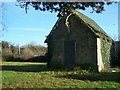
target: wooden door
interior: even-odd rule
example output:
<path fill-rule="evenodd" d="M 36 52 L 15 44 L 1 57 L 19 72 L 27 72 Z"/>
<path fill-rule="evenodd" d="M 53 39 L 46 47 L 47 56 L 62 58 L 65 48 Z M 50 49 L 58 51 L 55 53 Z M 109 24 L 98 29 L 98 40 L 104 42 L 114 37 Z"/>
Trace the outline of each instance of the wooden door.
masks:
<path fill-rule="evenodd" d="M 75 65 L 75 41 L 65 41 L 64 44 L 64 63 L 67 68 L 73 68 Z"/>

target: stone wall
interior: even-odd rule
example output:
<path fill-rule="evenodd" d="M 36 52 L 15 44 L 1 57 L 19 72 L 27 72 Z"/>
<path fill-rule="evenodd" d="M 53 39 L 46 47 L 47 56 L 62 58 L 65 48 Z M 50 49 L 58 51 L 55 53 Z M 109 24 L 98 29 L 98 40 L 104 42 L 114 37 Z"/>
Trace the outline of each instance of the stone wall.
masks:
<path fill-rule="evenodd" d="M 116 41 L 114 47 L 115 45 L 115 57 L 114 64 L 118 66 L 120 66 L 120 41 Z"/>
<path fill-rule="evenodd" d="M 66 17 L 61 19 L 58 24 L 55 28 L 53 33 L 51 37 L 51 41 L 49 42 L 50 46 L 49 44 L 50 53 L 48 54 L 51 54 L 51 59 L 49 63 L 49 66 L 56 67 L 54 68 L 58 67 L 62 67 L 63 66 L 64 68 L 64 41 L 74 40 L 76 43 L 75 60 L 76 65 L 79 66 L 83 64 L 87 67 L 88 65 L 92 67 L 93 65 L 93 68 L 97 69 L 97 60 L 96 62 L 97 56 L 96 56 L 97 54 L 96 37 L 94 33 L 91 31 L 89 27 L 80 20 L 79 21 L 78 17 L 72 16 L 69 19 L 69 23 L 70 29 L 69 29 L 70 31 L 68 32 L 66 27 L 64 23 L 66 18 Z"/>
<path fill-rule="evenodd" d="M 52 31 L 50 35 L 50 39 L 48 44 L 48 55 L 50 55 L 49 59 L 49 66 L 56 67 L 54 68 L 61 66 L 59 67 L 63 66 L 64 68 L 64 41 L 75 41 L 76 45 L 75 46 L 75 60 L 76 66 L 78 66 L 82 65 L 86 67 L 89 66 L 94 66 L 92 67 L 96 69 L 98 68 L 97 63 L 98 63 L 97 58 L 97 36 L 93 31 L 94 28 L 89 27 L 89 25 L 88 25 L 84 22 L 79 17 L 75 15 L 70 15 L 72 16 L 67 19 L 67 22 L 69 22 L 69 27 L 66 26 L 66 20 L 67 16 L 62 17 L 59 21 L 55 26 Z M 111 43 L 109 43 L 109 41 L 102 33 L 100 36 L 102 47 L 101 45 L 102 51 L 102 53 L 101 53 L 103 57 L 102 60 L 106 67 L 109 65 L 110 57 L 110 51 Z"/>

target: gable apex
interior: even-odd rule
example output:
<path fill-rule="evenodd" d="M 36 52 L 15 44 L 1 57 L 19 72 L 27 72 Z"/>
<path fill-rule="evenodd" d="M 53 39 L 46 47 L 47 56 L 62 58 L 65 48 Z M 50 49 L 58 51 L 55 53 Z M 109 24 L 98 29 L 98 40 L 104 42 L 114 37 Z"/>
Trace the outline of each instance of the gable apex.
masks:
<path fill-rule="evenodd" d="M 57 21 L 49 34 L 46 39 L 45 42 L 46 44 L 50 39 L 50 38 L 54 33 L 56 31 L 56 27 L 58 27 L 59 23 L 61 20 L 61 19 L 66 18 L 66 19 L 71 15 L 75 15 L 77 18 L 82 20 L 87 26 L 88 27 L 89 27 L 92 32 L 98 37 L 102 37 L 100 36 L 103 35 L 107 37 L 109 41 L 110 40 L 111 41 L 112 40 L 110 36 L 99 26 L 96 22 L 87 16 L 83 14 L 76 10 L 70 9 L 68 14 L 66 14 L 63 16 L 59 17 Z M 66 24 L 65 22 L 64 24 Z"/>

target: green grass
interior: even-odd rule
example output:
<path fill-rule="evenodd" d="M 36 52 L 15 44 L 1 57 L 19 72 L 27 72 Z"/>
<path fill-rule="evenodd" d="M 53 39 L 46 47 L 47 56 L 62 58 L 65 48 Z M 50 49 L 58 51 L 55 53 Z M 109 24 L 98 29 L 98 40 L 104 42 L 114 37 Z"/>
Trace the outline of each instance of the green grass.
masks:
<path fill-rule="evenodd" d="M 46 63 L 35 63 L 17 62 L 3 62 L 2 65 L 3 70 L 2 73 L 2 87 L 5 88 L 120 88 L 120 69 L 118 69 L 118 72 L 104 72 L 100 73 L 87 71 L 85 70 L 67 71 L 63 70 L 49 69 L 46 67 Z"/>

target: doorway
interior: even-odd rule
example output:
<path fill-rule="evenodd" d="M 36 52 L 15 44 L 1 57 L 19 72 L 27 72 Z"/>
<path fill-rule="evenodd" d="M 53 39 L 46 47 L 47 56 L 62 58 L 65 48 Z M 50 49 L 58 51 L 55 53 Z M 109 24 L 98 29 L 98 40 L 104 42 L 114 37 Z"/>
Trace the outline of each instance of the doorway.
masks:
<path fill-rule="evenodd" d="M 71 40 L 72 41 L 64 41 L 64 63 L 65 67 L 69 68 L 73 68 L 75 65 L 75 53 L 76 49 L 75 51 L 76 44 L 75 41 Z"/>

